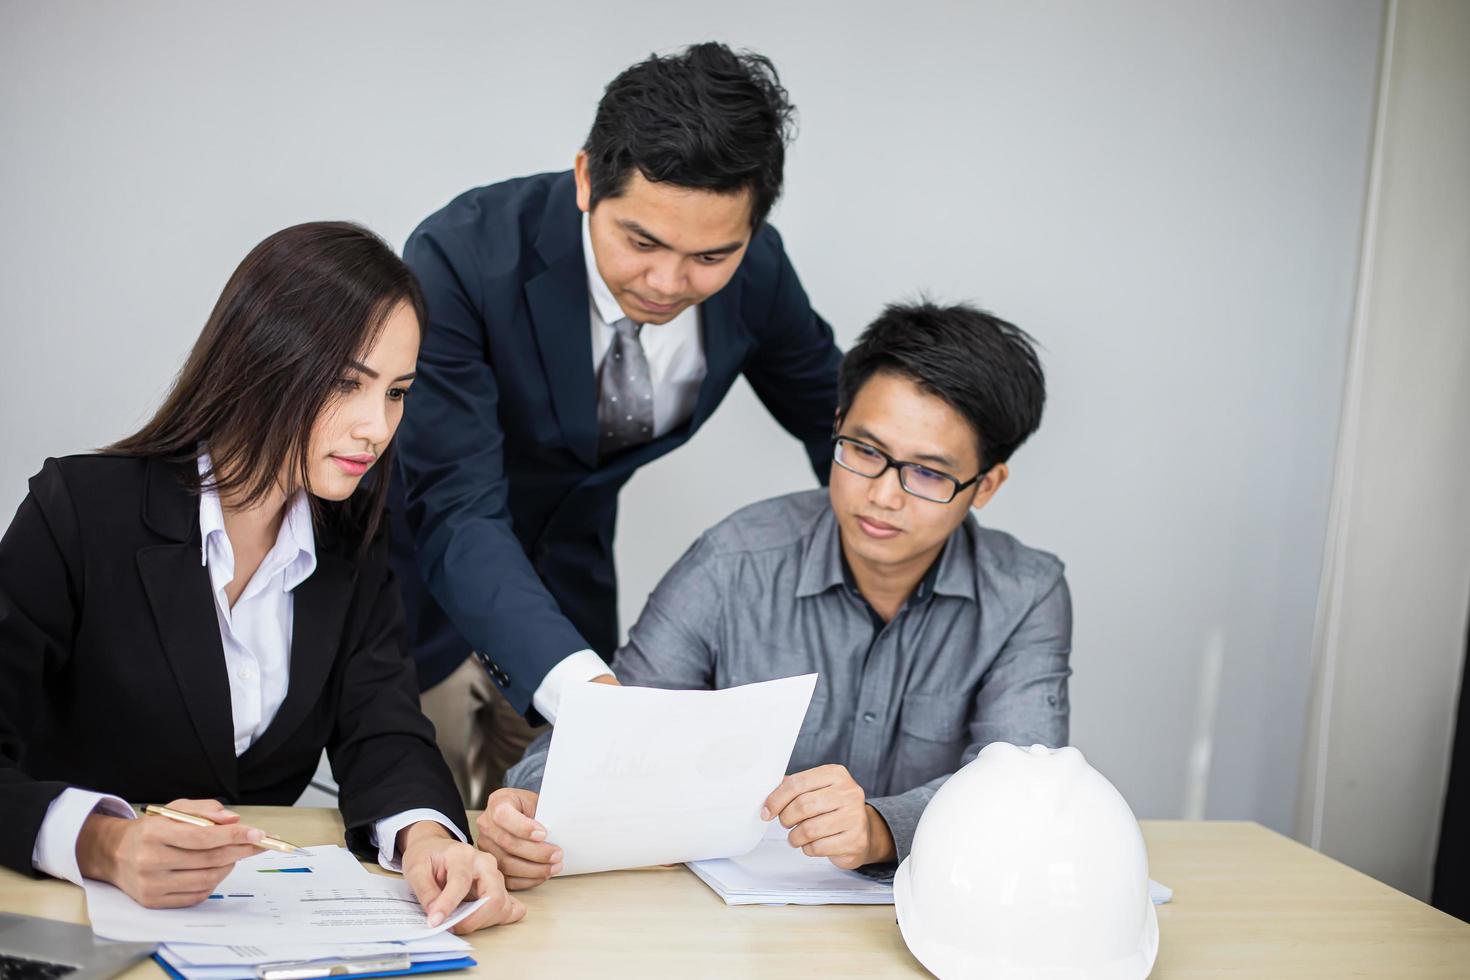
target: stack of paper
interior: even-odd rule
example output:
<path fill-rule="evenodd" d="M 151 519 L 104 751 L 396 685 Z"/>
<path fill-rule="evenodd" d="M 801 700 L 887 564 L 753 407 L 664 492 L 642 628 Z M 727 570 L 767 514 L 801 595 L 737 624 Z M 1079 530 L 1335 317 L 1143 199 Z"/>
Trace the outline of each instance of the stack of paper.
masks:
<path fill-rule="evenodd" d="M 739 857 L 691 862 L 687 866 L 728 905 L 768 904 L 773 905 L 889 904 L 894 902 L 891 877 L 885 880 L 838 868 L 825 858 L 810 857 L 788 843 L 786 829 L 773 820 L 755 849 Z M 1172 898 L 1172 890 L 1151 879 L 1149 885 L 1151 902 L 1156 905 L 1168 903 Z"/>
<path fill-rule="evenodd" d="M 485 900 L 462 903 L 441 925 L 432 928 L 409 884 L 401 878 L 370 874 L 346 848 L 322 845 L 293 855 L 267 851 L 241 861 L 204 902 L 184 909 L 146 909 L 113 885 L 88 879 L 84 881 L 92 927 L 97 935 L 110 939 L 166 943 L 157 956 L 171 973 L 192 980 L 228 980 L 252 977 L 255 965 L 278 962 L 410 955 L 413 973 L 472 965 L 466 954 L 468 944 L 443 932 L 481 907 Z"/>
<path fill-rule="evenodd" d="M 432 929 L 411 887 L 401 878 L 376 875 L 365 870 L 347 849 L 337 846 L 307 847 L 301 855 L 267 851 L 239 862 L 208 899 L 190 908 L 145 909 L 112 884 L 85 879 L 89 917 L 96 935 L 116 940 L 237 945 L 310 945 L 414 940 L 442 932 L 483 905 L 485 900 L 462 904 L 442 925 Z"/>
<path fill-rule="evenodd" d="M 824 905 L 829 904 L 893 904 L 893 884 L 838 868 L 825 858 L 808 856 L 787 842 L 787 830 L 778 822 L 772 821 L 756 848 L 739 857 L 691 862 L 687 866 L 729 905 L 766 904 Z"/>

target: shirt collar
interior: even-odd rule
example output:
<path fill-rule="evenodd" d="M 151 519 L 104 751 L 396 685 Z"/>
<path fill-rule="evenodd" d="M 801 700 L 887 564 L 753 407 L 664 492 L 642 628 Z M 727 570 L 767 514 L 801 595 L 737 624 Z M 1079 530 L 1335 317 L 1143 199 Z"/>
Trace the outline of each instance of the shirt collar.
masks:
<path fill-rule="evenodd" d="M 312 512 L 307 493 L 303 490 L 295 493 L 287 502 L 285 515 L 275 543 L 262 562 L 262 568 L 279 563 L 283 570 L 282 589 L 289 592 L 308 578 L 315 570 L 317 564 Z M 208 482 L 213 467 L 207 451 L 201 451 L 197 461 L 201 484 L 200 501 L 201 566 L 209 566 L 211 546 L 217 549 L 216 556 L 233 568 L 234 556 L 225 529 L 222 507 L 217 491 Z"/>
<path fill-rule="evenodd" d="M 583 211 L 581 224 L 582 248 L 585 262 L 589 293 L 594 307 L 605 324 L 612 325 L 625 316 L 611 290 L 601 276 L 597 267 L 590 234 L 590 215 Z"/>
<path fill-rule="evenodd" d="M 822 510 L 806 536 L 796 591 L 797 598 L 816 595 L 839 586 L 846 586 L 856 590 L 841 549 L 840 535 L 835 516 L 828 506 Z M 931 564 L 910 601 L 922 601 L 932 594 L 941 594 L 976 600 L 978 594 L 977 571 L 974 537 L 976 527 L 973 515 L 967 515 L 965 521 L 950 535 L 938 560 Z"/>

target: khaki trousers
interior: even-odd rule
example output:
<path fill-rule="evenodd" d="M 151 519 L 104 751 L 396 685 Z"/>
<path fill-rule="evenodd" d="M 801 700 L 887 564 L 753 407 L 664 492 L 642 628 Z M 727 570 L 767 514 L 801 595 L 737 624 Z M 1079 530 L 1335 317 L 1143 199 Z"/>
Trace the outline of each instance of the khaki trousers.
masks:
<path fill-rule="evenodd" d="M 506 771 L 522 757 L 526 746 L 548 726 L 531 726 L 508 702 L 472 654 L 445 680 L 421 694 L 421 709 L 434 725 L 438 744 L 451 771 L 466 809 L 483 809 L 490 793 L 502 786 Z"/>

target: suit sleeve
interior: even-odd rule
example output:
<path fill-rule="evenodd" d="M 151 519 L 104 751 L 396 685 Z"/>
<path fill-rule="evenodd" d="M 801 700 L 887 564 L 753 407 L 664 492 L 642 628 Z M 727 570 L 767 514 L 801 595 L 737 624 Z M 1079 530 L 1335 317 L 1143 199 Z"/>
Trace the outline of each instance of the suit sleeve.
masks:
<path fill-rule="evenodd" d="M 82 563 L 80 534 L 72 502 L 55 462 L 50 460 L 31 482 L 29 492 L 0 543 L 0 827 L 0 864 L 25 874 L 37 874 L 32 866 L 33 849 L 50 804 L 68 787 L 63 782 L 32 779 L 20 767 L 35 720 L 34 706 L 40 701 L 45 681 L 69 659 L 81 606 Z"/>
<path fill-rule="evenodd" d="M 717 577 L 712 547 L 702 536 L 661 579 L 630 632 L 628 643 L 617 652 L 618 678 L 623 686 L 684 690 L 707 690 L 714 689 L 723 589 Z M 505 785 L 539 792 L 554 729 L 542 733 L 528 747 L 521 761 L 506 772 Z"/>
<path fill-rule="evenodd" d="M 763 275 L 772 275 L 774 284 L 770 306 L 762 319 L 754 310 L 748 313 L 757 317 L 753 327 L 760 341 L 743 371 L 755 392 L 780 425 L 802 442 L 821 485 L 827 485 L 831 467 L 831 441 L 837 405 L 838 369 L 842 356 L 834 341 L 832 328 L 813 308 L 785 252 L 780 235 L 773 226 L 766 226 L 759 235 L 762 254 L 755 256 Z"/>
<path fill-rule="evenodd" d="M 398 463 L 405 487 L 405 516 L 413 534 L 419 572 L 428 591 L 472 647 L 493 657 L 511 679 L 502 691 L 519 712 L 529 712 L 533 694 L 546 674 L 567 656 L 590 647 L 540 581 L 513 530 L 508 504 L 508 482 L 504 459 L 504 434 L 497 418 L 499 390 L 484 338 L 486 327 L 468 269 L 457 268 L 454 255 L 469 254 L 463 243 L 445 243 L 422 230 L 407 242 L 405 259 L 421 280 L 430 314 L 421 345 L 416 380 L 398 439 Z"/>
<path fill-rule="evenodd" d="M 336 704 L 336 722 L 326 751 L 339 786 L 339 803 L 349 848 L 371 860 L 378 854 L 370 839 L 376 821 L 416 808 L 435 809 L 451 819 L 470 840 L 465 811 L 450 772 L 436 744 L 433 726 L 421 712 L 413 662 L 403 651 L 404 629 L 400 593 L 384 558 L 385 547 L 379 541 L 358 582 L 376 582 L 356 598 L 367 606 L 366 623 L 345 661 Z"/>
<path fill-rule="evenodd" d="M 1068 685 L 1072 622 L 1070 592 L 1058 565 L 1056 577 L 1045 580 L 1038 599 L 1013 632 L 984 677 L 971 709 L 969 742 L 961 758 L 960 767 L 974 760 L 985 746 L 998 740 L 1024 746 L 1039 744 L 1054 748 L 1067 745 L 1069 733 Z M 867 801 L 887 822 L 900 862 L 909 854 L 919 819 L 930 800 L 949 777 L 945 774 L 902 793 Z"/>

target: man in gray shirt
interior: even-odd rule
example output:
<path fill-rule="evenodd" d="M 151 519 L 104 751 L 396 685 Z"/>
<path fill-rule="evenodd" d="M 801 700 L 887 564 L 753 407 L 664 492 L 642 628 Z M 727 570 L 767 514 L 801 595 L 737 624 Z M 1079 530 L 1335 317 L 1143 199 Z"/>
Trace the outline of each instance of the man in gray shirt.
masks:
<path fill-rule="evenodd" d="M 993 740 L 1059 747 L 1067 742 L 1071 608 L 1061 561 L 978 524 L 972 513 L 987 504 L 1008 477 L 1008 458 L 1039 425 L 1044 399 L 1043 370 L 1024 331 L 969 306 L 891 306 L 864 334 L 842 363 L 830 488 L 771 499 L 742 509 L 702 535 L 658 585 L 615 662 L 623 685 L 684 689 L 722 688 L 816 671 L 817 686 L 784 780 L 764 802 L 763 819 L 780 819 L 792 845 L 846 868 L 903 859 L 922 811 L 943 781 Z M 480 817 L 480 846 L 496 855 L 510 888 L 531 887 L 559 870 L 561 854 L 534 816 L 550 731 L 534 741 Z"/>

